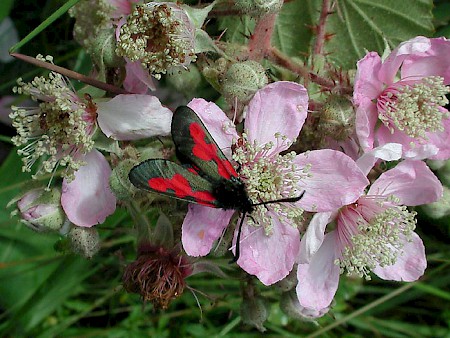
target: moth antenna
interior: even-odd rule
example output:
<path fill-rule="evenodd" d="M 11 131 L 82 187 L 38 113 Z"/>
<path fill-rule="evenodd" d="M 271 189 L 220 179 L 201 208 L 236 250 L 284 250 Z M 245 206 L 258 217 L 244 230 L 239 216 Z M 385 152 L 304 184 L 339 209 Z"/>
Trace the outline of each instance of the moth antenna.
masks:
<path fill-rule="evenodd" d="M 268 204 L 284 202 L 296 202 L 300 200 L 303 196 L 305 193 L 305 191 L 303 191 L 300 195 L 296 197 L 292 197 L 275 200 L 262 202 L 258 203 L 252 204 L 252 206 L 266 205 Z"/>
<path fill-rule="evenodd" d="M 244 219 L 245 219 L 246 213 L 244 212 L 241 219 L 239 226 L 238 231 L 235 248 L 235 256 L 229 261 L 229 265 L 230 264 L 237 262 L 239 258 L 240 254 L 240 246 L 241 232 Z"/>

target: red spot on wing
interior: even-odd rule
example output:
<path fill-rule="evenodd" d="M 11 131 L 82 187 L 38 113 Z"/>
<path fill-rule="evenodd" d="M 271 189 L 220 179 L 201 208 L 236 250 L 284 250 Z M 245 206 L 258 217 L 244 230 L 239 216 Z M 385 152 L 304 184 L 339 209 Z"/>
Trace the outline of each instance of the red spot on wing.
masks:
<path fill-rule="evenodd" d="M 216 198 L 208 191 L 193 191 L 189 181 L 184 177 L 180 174 L 175 174 L 171 179 L 167 179 L 159 177 L 157 178 L 152 178 L 148 180 L 149 187 L 156 191 L 168 193 L 173 193 L 176 197 L 180 198 L 184 198 L 189 197 L 194 198 L 197 203 L 212 207 L 216 207 L 212 202 L 216 201 Z"/>
<path fill-rule="evenodd" d="M 234 168 L 228 160 L 224 160 L 219 157 L 218 153 L 219 151 L 214 143 L 206 143 L 206 134 L 202 127 L 197 123 L 191 123 L 189 130 L 194 142 L 194 146 L 192 150 L 193 155 L 205 161 L 214 161 L 217 165 L 219 175 L 227 180 L 231 178 L 231 176 L 237 177 L 238 176 Z"/>

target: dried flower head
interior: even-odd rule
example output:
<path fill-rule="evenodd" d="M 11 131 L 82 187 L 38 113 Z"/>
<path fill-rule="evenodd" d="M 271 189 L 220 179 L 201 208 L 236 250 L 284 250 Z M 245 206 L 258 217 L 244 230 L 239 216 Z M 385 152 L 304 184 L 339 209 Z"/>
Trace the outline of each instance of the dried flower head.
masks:
<path fill-rule="evenodd" d="M 120 28 L 120 32 L 118 40 L 117 54 L 127 58 L 131 61 L 140 61 L 144 67 L 157 76 L 161 73 L 166 73 L 169 68 L 179 66 L 186 67 L 189 63 L 195 59 L 194 46 L 194 26 L 186 14 L 180 7 L 173 3 L 149 3 L 142 5 L 138 5 L 134 10 L 127 18 L 126 22 Z"/>
<path fill-rule="evenodd" d="M 186 285 L 185 278 L 192 273 L 191 266 L 185 257 L 180 254 L 178 250 L 174 250 L 170 251 L 162 247 L 158 247 L 148 244 L 141 244 L 138 250 L 138 255 L 137 259 L 126 267 L 123 277 L 123 283 L 125 288 L 128 292 L 140 294 L 144 301 L 148 301 L 152 302 L 155 308 L 159 308 L 166 309 L 171 301 L 182 294 Z"/>

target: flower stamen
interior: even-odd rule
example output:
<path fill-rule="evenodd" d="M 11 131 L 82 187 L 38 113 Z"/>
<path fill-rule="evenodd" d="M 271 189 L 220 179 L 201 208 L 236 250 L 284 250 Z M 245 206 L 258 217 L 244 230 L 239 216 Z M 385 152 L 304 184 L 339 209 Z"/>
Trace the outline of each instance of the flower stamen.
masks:
<path fill-rule="evenodd" d="M 257 144 L 256 140 L 252 143 L 247 141 L 247 136 L 244 132 L 241 139 L 233 145 L 233 159 L 240 164 L 240 177 L 245 183 L 249 197 L 255 203 L 275 201 L 286 198 L 299 196 L 301 192 L 297 189 L 299 181 L 308 173 L 298 169 L 293 160 L 296 156 L 296 152 L 291 152 L 284 155 L 276 154 L 271 154 L 271 148 L 292 143 L 286 137 L 279 134 L 275 134 L 276 146 L 274 142 L 269 142 L 263 145 Z M 247 222 L 252 225 L 258 226 L 263 224 L 266 234 L 270 234 L 273 227 L 272 218 L 275 213 L 278 217 L 295 226 L 302 220 L 303 210 L 290 203 L 283 202 L 270 204 L 271 208 L 270 212 L 266 205 L 256 206 L 251 218 Z"/>
<path fill-rule="evenodd" d="M 360 198 L 358 202 L 342 209 L 338 217 L 338 236 L 343 247 L 340 258 L 334 262 L 341 267 L 341 273 L 347 270 L 347 275 L 354 275 L 370 280 L 370 271 L 378 266 L 383 267 L 393 265 L 401 254 L 404 244 L 403 238 L 410 239 L 416 225 L 416 212 L 410 212 L 406 206 L 398 205 L 398 200 L 394 197 L 366 196 Z"/>
<path fill-rule="evenodd" d="M 403 84 L 399 82 L 383 91 L 383 93 L 378 97 L 377 104 L 380 120 L 389 128 L 392 134 L 396 128 L 405 133 L 411 137 L 422 141 L 428 139 L 426 133 L 431 132 L 440 132 L 444 130 L 442 120 L 450 117 L 449 112 L 442 107 L 448 104 L 449 100 L 445 97 L 450 91 L 449 87 L 444 85 L 443 78 L 439 76 L 430 76 L 424 78 L 420 81 L 411 83 Z"/>

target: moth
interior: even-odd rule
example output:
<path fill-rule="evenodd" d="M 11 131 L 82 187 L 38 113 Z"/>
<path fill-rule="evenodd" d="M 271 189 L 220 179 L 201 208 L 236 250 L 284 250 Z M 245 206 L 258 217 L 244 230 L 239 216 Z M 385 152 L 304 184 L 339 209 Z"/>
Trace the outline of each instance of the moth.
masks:
<path fill-rule="evenodd" d="M 137 188 L 165 195 L 189 202 L 214 208 L 219 208 L 227 210 L 234 209 L 242 214 L 237 237 L 235 257 L 231 262 L 236 262 L 239 257 L 239 248 L 241 229 L 244 220 L 247 214 L 251 215 L 254 210 L 255 206 L 280 202 L 294 202 L 300 200 L 302 196 L 255 203 L 249 198 L 244 182 L 240 178 L 238 172 L 224 154 L 212 137 L 203 123 L 194 111 L 185 105 L 176 109 L 173 116 L 171 127 L 171 132 L 176 151 L 180 164 L 164 159 L 151 159 L 144 161 L 132 168 L 129 174 L 130 181 Z"/>

